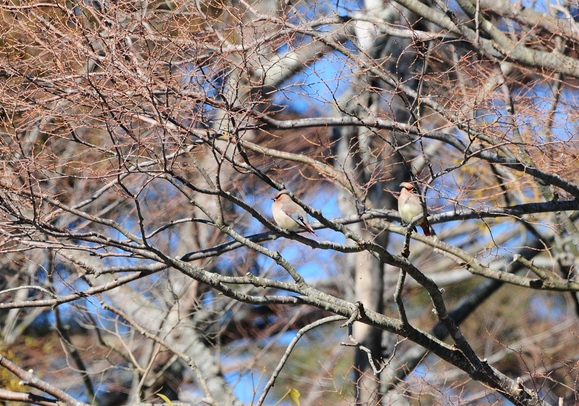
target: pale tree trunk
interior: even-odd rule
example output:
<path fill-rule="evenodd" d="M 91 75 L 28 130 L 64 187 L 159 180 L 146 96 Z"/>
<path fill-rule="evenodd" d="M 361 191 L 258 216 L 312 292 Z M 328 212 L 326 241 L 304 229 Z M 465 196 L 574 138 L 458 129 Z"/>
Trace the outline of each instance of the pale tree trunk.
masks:
<path fill-rule="evenodd" d="M 363 303 L 365 307 L 380 312 L 384 311 L 383 293 L 384 289 L 384 265 L 379 261 L 366 253 L 360 253 L 356 255 L 355 282 L 356 298 Z M 356 401 L 361 404 L 377 404 L 381 401 L 380 388 L 380 375 L 375 374 L 366 351 L 357 350 L 355 356 Z M 354 336 L 362 345 L 370 350 L 376 366 L 378 366 L 381 353 L 383 331 L 357 322 L 354 326 Z M 381 245 L 387 244 L 388 234 L 384 233 L 374 240 Z M 373 237 L 369 231 L 361 231 L 364 238 Z"/>
<path fill-rule="evenodd" d="M 352 197 L 343 193 L 340 198 L 342 214 L 346 216 L 356 214 L 362 208 L 395 209 L 397 205 L 395 194 L 399 189 L 399 183 L 409 177 L 408 170 L 399 154 L 394 154 L 389 146 L 384 144 L 376 144 L 376 136 L 367 128 L 341 128 L 333 130 L 333 139 L 338 141 L 335 152 L 337 157 L 335 164 L 337 168 L 344 170 L 361 185 L 370 185 L 365 202 L 352 202 Z M 371 352 L 374 365 L 372 365 L 367 352 L 357 348 L 355 356 L 354 379 L 356 390 L 356 403 L 361 404 L 381 404 L 383 395 L 380 391 L 380 374 L 376 372 L 384 353 L 390 353 L 392 348 L 383 348 L 383 342 L 388 347 L 394 346 L 396 338 L 387 333 L 360 323 L 355 323 L 353 329 L 354 337 L 359 344 Z M 384 264 L 367 253 L 359 253 L 349 264 L 349 271 L 354 274 L 355 284 L 354 301 L 360 301 L 364 308 L 384 313 Z M 391 64 L 401 63 L 395 67 L 402 69 L 410 64 L 406 58 L 414 59 L 414 54 L 404 55 L 399 59 L 400 52 L 408 52 L 398 38 L 391 42 L 386 35 L 379 33 L 374 25 L 364 21 L 359 21 L 354 30 L 363 57 L 376 60 L 391 56 Z M 358 88 L 368 89 L 357 95 L 348 94 L 341 99 L 349 101 L 345 109 L 349 114 L 363 117 L 369 115 L 384 115 L 382 98 L 372 90 L 386 85 L 365 73 L 358 75 Z M 400 17 L 399 11 L 391 7 L 385 7 L 382 0 L 366 0 L 364 12 L 370 15 L 378 13 L 386 20 L 394 22 Z M 376 230 L 368 230 L 362 223 L 350 226 L 365 239 L 372 240 L 384 247 L 388 246 L 389 234 L 384 232 L 376 235 Z M 389 109 L 394 112 L 397 120 L 408 120 L 407 106 L 402 105 L 398 97 L 390 94 Z M 395 135 L 385 135 L 393 140 Z"/>
<path fill-rule="evenodd" d="M 359 302 L 366 308 L 379 312 L 383 312 L 383 264 L 366 252 L 347 257 L 347 273 L 354 277 L 354 297 L 348 299 Z M 357 402 L 361 404 L 375 404 L 379 399 L 379 377 L 374 374 L 366 352 L 356 349 L 354 364 L 354 379 Z M 344 129 L 334 129 L 334 137 L 338 139 L 335 166 L 349 173 L 354 173 L 357 164 L 346 158 L 352 153 L 351 140 L 355 138 L 358 132 L 356 128 Z M 355 323 L 353 329 L 354 337 L 357 342 L 369 350 L 375 359 L 380 356 L 381 350 L 382 330 L 377 329 L 361 323 Z M 340 196 L 338 200 L 342 214 L 345 216 L 357 214 L 357 206 L 361 206 L 363 202 L 352 202 L 352 196 L 340 188 Z M 371 239 L 375 237 L 360 223 L 349 225 L 352 230 L 366 239 Z M 380 236 L 380 243 L 387 243 L 388 235 L 384 233 Z M 365 183 L 366 174 L 362 172 L 357 180 L 361 183 Z"/>

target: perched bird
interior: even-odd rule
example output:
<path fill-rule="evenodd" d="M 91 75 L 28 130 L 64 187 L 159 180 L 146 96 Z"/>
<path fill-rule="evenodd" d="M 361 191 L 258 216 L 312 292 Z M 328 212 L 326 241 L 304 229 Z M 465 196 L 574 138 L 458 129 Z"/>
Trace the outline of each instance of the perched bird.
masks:
<path fill-rule="evenodd" d="M 272 211 L 274 219 L 278 226 L 283 229 L 289 231 L 307 231 L 312 234 L 317 235 L 310 225 L 305 210 L 291 199 L 287 190 L 284 189 L 277 193 L 275 197 L 273 198 Z"/>
<path fill-rule="evenodd" d="M 398 210 L 404 225 L 410 224 L 415 217 L 420 215 L 424 215 L 423 219 L 418 225 L 422 228 L 425 235 L 428 236 L 432 235 L 429 223 L 428 222 L 419 197 L 415 192 L 414 187 L 410 182 L 404 182 L 400 184 L 402 188 L 398 201 Z"/>

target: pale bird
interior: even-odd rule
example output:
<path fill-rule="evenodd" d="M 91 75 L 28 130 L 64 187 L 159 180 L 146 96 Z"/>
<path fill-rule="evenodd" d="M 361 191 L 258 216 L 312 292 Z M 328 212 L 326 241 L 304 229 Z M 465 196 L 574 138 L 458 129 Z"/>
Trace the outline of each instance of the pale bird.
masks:
<path fill-rule="evenodd" d="M 432 235 L 431 229 L 426 217 L 427 213 L 423 209 L 420 198 L 415 192 L 414 186 L 408 182 L 404 182 L 400 184 L 402 188 L 398 201 L 398 210 L 404 225 L 410 224 L 414 218 L 420 215 L 424 216 L 420 223 L 418 225 L 422 228 L 425 235 L 428 236 Z"/>
<path fill-rule="evenodd" d="M 305 210 L 291 199 L 288 193 L 288 190 L 284 189 L 277 193 L 273 200 L 272 209 L 272 213 L 275 221 L 279 227 L 287 231 L 291 231 L 295 232 L 302 231 L 307 231 L 312 234 L 317 235 L 310 225 Z"/>

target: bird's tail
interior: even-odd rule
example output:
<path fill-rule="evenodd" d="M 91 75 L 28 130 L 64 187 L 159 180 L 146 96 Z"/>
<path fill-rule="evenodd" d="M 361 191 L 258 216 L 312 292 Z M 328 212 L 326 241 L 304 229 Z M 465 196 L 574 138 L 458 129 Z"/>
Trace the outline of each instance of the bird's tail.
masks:
<path fill-rule="evenodd" d="M 426 222 L 424 222 L 421 224 L 420 225 L 423 231 L 425 236 L 431 236 L 432 234 L 429 224 Z"/>
<path fill-rule="evenodd" d="M 303 223 L 305 224 L 303 224 L 307 232 L 308 231 L 310 233 L 315 235 L 318 236 L 318 235 L 309 224 Z"/>

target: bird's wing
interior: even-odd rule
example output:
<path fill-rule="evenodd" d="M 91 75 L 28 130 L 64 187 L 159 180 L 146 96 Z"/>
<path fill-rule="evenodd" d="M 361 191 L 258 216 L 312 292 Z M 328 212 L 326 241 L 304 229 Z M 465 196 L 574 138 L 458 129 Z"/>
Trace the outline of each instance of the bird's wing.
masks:
<path fill-rule="evenodd" d="M 289 217 L 293 220 L 300 225 L 304 226 L 304 217 L 300 213 L 293 210 L 289 210 L 289 205 L 282 204 L 282 211 Z"/>
<path fill-rule="evenodd" d="M 284 204 L 282 207 L 283 212 L 294 221 L 302 227 L 307 231 L 315 235 L 317 235 L 307 220 L 307 214 L 304 212 L 292 210 L 290 213 L 287 209 Z"/>

